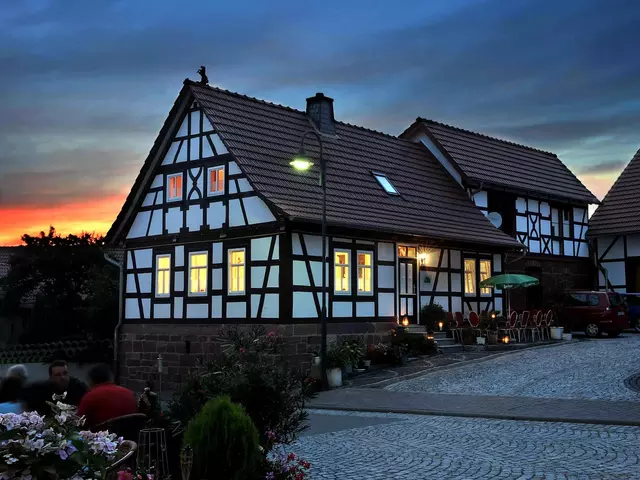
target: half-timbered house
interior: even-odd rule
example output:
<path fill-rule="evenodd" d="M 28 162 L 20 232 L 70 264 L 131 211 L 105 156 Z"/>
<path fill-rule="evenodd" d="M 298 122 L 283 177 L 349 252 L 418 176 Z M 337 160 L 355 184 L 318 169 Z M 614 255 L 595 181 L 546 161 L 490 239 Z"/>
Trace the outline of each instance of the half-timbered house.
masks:
<path fill-rule="evenodd" d="M 521 242 L 527 249 L 527 255 L 511 254 L 505 260 L 505 270 L 514 273 L 524 273 L 540 279 L 541 286 L 514 292 L 512 305 L 516 308 L 542 307 L 546 300 L 543 295 L 545 287 L 554 288 L 558 285 L 586 288 L 591 286 L 593 269 L 586 238 L 589 205 L 600 202 L 563 163 L 555 154 L 425 119 L 419 118 L 400 136 L 423 144 L 442 165 L 456 182 L 467 191 L 478 208 L 502 231 Z M 562 282 L 554 281 L 559 277 L 564 277 Z"/>
<path fill-rule="evenodd" d="M 120 343 L 121 375 L 124 381 L 144 380 L 154 371 L 158 354 L 162 355 L 170 383 L 177 382 L 198 357 L 218 348 L 214 340 L 221 326 L 229 323 L 260 324 L 282 329 L 289 339 L 290 352 L 308 360 L 308 352 L 318 348 L 323 254 L 320 233 L 322 189 L 318 185 L 318 165 L 301 174 L 289 166 L 304 133 L 312 128 L 321 135 L 327 166 L 327 306 L 330 341 L 344 334 L 363 334 L 367 342 L 379 341 L 400 318 L 418 323 L 420 306 L 437 302 L 449 311 L 502 309 L 502 292 L 478 288 L 479 281 L 503 270 L 504 252 L 522 250 L 521 243 L 493 226 L 425 145 L 334 120 L 332 99 L 319 94 L 307 99 L 307 111 L 300 111 L 186 80 L 184 85 L 106 240 L 126 250 L 124 303 Z M 316 140 L 309 137 L 307 152 L 317 158 L 319 152 Z"/>
<path fill-rule="evenodd" d="M 605 197 L 591 218 L 588 236 L 593 242 L 595 253 L 599 268 L 598 279 L 598 288 L 604 290 L 612 290 L 631 293 L 640 292 L 640 208 L 638 198 L 638 185 L 640 185 L 640 149 L 623 171 Z"/>

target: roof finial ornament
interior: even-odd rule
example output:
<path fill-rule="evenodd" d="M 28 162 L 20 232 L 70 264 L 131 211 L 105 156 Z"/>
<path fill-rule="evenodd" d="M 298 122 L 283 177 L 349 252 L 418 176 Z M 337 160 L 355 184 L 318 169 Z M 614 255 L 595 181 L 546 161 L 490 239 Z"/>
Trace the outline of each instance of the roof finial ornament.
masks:
<path fill-rule="evenodd" d="M 203 65 L 202 64 L 200 68 L 197 72 L 201 77 L 200 83 L 204 85 L 208 85 L 209 81 L 207 76 L 206 73 L 206 67 Z"/>

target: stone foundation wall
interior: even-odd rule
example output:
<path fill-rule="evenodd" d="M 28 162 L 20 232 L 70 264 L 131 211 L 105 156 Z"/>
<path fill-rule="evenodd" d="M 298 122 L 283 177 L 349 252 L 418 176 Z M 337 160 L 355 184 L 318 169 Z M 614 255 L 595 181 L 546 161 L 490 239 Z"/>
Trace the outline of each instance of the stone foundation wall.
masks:
<path fill-rule="evenodd" d="M 212 356 L 220 353 L 219 332 L 226 325 L 220 324 L 193 324 L 187 325 L 159 324 L 124 324 L 121 329 L 118 359 L 118 382 L 136 392 L 141 392 L 147 381 L 153 381 L 155 389 L 159 389 L 158 356 L 162 355 L 163 371 L 161 380 L 163 392 L 176 390 L 189 373 L 196 372 L 203 361 Z M 321 337 L 321 329 L 319 324 L 280 324 L 278 325 L 264 325 L 267 332 L 274 331 L 285 336 L 285 357 L 292 366 L 309 369 L 312 351 L 320 351 Z M 377 322 L 354 322 L 350 323 L 328 323 L 328 345 L 334 342 L 359 337 L 367 344 L 389 341 L 390 331 L 396 324 Z M 246 324 L 240 327 L 250 329 L 253 325 Z"/>

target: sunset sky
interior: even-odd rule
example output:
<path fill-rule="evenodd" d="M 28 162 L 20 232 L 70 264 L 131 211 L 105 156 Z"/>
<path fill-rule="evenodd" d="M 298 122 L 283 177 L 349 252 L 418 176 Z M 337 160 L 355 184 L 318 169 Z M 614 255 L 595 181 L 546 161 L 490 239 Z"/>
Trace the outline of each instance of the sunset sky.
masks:
<path fill-rule="evenodd" d="M 0 245 L 18 244 L 22 233 L 35 234 L 53 224 L 61 234 L 88 231 L 107 233 L 186 77 L 197 79 L 196 68 L 205 63 L 212 84 L 304 110 L 305 97 L 321 91 L 335 99 L 336 119 L 398 135 L 417 115 L 555 152 L 600 199 L 640 145 L 640 63 L 637 51 L 640 40 L 640 2 L 629 0 L 508 0 L 329 1 L 156 1 L 3 0 L 0 16 Z"/>

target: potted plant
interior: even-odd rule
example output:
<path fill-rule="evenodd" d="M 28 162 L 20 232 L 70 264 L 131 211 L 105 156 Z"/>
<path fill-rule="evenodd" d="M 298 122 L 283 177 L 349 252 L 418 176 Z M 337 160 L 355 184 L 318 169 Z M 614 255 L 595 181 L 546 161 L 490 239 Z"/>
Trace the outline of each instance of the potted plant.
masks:
<path fill-rule="evenodd" d="M 372 361 L 372 354 L 373 346 L 372 344 L 368 344 L 364 352 L 364 355 L 361 361 L 363 366 L 365 369 L 369 369 L 371 365 Z"/>
<path fill-rule="evenodd" d="M 437 331 L 441 331 L 439 324 L 442 324 L 442 331 L 446 330 L 448 327 L 446 319 L 446 312 L 440 304 L 435 303 L 433 304 L 423 306 L 420 311 L 420 324 L 425 326 L 428 330 Z"/>
<path fill-rule="evenodd" d="M 573 321 L 564 319 L 566 320 L 562 322 L 562 323 L 564 331 L 563 330 L 562 336 L 562 340 L 568 341 L 572 340 L 572 322 Z"/>
<path fill-rule="evenodd" d="M 327 364 L 327 379 L 329 387 L 332 388 L 340 387 L 342 384 L 342 369 L 344 366 L 344 352 L 342 348 L 334 344 L 327 352 L 327 356 L 326 360 Z"/>
<path fill-rule="evenodd" d="M 550 338 L 550 339 L 555 340 L 561 340 L 563 339 L 564 327 L 562 326 L 554 325 L 549 328 Z"/>
<path fill-rule="evenodd" d="M 321 359 L 319 354 L 317 351 L 313 351 L 312 354 L 312 364 L 315 365 L 320 365 L 321 361 Z"/>

